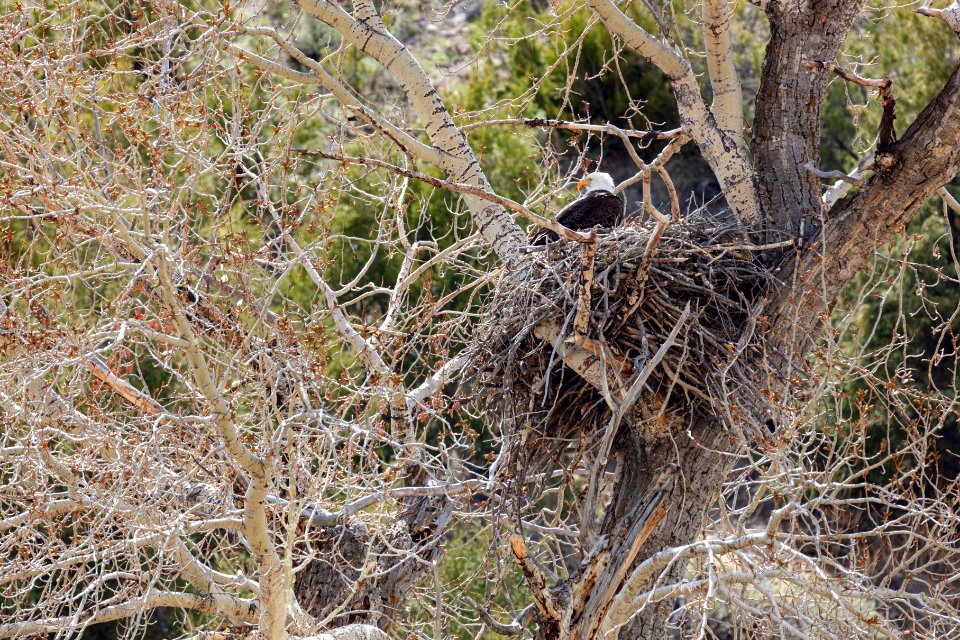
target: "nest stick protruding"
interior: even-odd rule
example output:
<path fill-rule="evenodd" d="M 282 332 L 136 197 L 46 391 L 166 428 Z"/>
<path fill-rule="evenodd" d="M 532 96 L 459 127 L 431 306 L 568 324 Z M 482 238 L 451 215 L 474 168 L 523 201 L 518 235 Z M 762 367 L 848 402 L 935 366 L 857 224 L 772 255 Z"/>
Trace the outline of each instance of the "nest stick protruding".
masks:
<path fill-rule="evenodd" d="M 590 317 L 592 296 L 591 287 L 595 273 L 594 264 L 597 248 L 596 242 L 589 244 L 585 244 L 581 256 L 581 269 L 579 287 L 580 297 L 574 323 L 574 329 L 578 342 L 587 337 L 588 324 Z M 595 230 L 590 234 L 595 238 Z"/>

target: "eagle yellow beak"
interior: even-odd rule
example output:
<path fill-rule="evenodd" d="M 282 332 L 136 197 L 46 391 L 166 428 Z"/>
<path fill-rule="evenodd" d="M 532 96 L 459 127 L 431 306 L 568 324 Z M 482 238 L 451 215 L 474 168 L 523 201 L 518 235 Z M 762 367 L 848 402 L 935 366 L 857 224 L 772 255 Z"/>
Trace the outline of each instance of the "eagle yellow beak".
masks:
<path fill-rule="evenodd" d="M 588 182 L 586 178 L 584 178 L 579 180 L 576 186 L 577 190 L 579 190 L 587 186 Z"/>

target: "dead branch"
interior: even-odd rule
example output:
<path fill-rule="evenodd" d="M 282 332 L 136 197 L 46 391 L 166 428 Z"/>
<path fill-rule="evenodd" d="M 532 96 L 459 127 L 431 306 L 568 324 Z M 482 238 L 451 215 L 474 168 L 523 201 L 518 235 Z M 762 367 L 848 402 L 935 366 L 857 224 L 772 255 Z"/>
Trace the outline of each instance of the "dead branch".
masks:
<path fill-rule="evenodd" d="M 463 599 L 481 618 L 486 624 L 498 634 L 508 636 L 513 636 L 520 635 L 533 616 L 537 609 L 536 603 L 529 605 L 517 615 L 515 619 L 507 624 L 500 622 L 493 617 L 487 609 L 479 604 L 468 595 L 462 595 Z"/>
<path fill-rule="evenodd" d="M 847 81 L 858 85 L 877 89 L 879 102 L 883 110 L 878 131 L 878 139 L 877 150 L 878 154 L 886 153 L 895 139 L 894 122 L 896 115 L 896 103 L 891 91 L 892 79 L 888 77 L 877 79 L 867 78 L 829 63 L 818 60 L 805 59 L 804 64 L 807 68 L 824 70 L 830 72 Z"/>
<path fill-rule="evenodd" d="M 84 360 L 84 364 L 91 373 L 108 386 L 116 393 L 141 410 L 150 415 L 168 414 L 165 408 L 144 392 L 140 391 L 114 374 L 106 364 L 98 356 L 92 356 Z"/>
<path fill-rule="evenodd" d="M 864 77 L 835 65 L 818 60 L 805 59 L 804 64 L 807 68 L 824 70 L 835 74 L 843 79 L 858 85 L 880 89 L 884 89 L 891 86 L 892 81 L 888 76 L 880 79 L 873 79 Z"/>
<path fill-rule="evenodd" d="M 841 171 L 837 170 L 824 171 L 817 168 L 810 163 L 806 163 L 802 166 L 810 173 L 824 179 L 835 178 L 855 186 L 863 186 L 865 181 L 855 176 L 847 174 Z"/>
<path fill-rule="evenodd" d="M 954 1 L 947 7 L 943 9 L 934 8 L 929 6 L 930 0 L 923 5 L 915 10 L 918 14 L 930 17 L 936 17 L 942 20 L 960 37 L 960 5 Z"/>
<path fill-rule="evenodd" d="M 533 596 L 540 614 L 546 623 L 559 622 L 560 614 L 547 587 L 545 579 L 540 571 L 528 556 L 526 546 L 522 537 L 513 534 L 510 539 L 511 548 L 515 559 L 521 569 Z"/>

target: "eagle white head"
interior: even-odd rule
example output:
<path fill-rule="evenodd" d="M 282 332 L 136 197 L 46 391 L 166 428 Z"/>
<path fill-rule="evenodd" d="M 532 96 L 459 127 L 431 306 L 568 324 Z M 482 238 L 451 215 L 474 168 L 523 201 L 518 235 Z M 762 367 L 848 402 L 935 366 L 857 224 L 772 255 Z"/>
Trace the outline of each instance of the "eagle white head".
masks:
<path fill-rule="evenodd" d="M 614 182 L 610 174 L 602 172 L 594 172 L 586 175 L 577 183 L 577 190 L 586 188 L 584 193 L 589 193 L 595 191 L 608 191 L 612 193 L 615 187 Z"/>

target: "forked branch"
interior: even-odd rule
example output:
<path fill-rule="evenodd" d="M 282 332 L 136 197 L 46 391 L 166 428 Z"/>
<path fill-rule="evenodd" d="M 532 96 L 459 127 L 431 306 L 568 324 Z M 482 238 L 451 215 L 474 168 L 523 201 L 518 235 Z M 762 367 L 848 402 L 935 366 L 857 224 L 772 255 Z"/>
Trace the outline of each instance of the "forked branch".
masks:
<path fill-rule="evenodd" d="M 889 151 L 890 145 L 895 141 L 894 122 L 896 115 L 896 102 L 891 90 L 892 84 L 891 78 L 887 77 L 876 79 L 867 78 L 832 64 L 817 60 L 804 60 L 805 67 L 812 69 L 820 69 L 830 72 L 847 81 L 860 86 L 875 88 L 878 93 L 878 98 L 883 111 L 879 127 L 877 148 L 878 162 L 882 168 L 889 160 L 883 155 Z M 840 177 L 832 175 L 828 177 Z"/>

